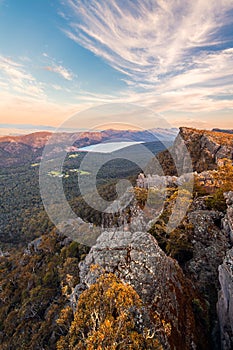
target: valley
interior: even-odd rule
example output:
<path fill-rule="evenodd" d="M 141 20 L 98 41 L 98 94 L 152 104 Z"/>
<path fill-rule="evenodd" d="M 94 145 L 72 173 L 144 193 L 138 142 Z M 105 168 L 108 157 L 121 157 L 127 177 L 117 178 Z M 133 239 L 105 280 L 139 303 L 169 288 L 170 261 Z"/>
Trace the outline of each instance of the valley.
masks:
<path fill-rule="evenodd" d="M 230 350 L 232 333 L 231 323 L 226 327 L 231 317 L 227 304 L 232 305 L 232 295 L 227 293 L 226 283 L 231 286 L 232 247 L 233 228 L 232 221 L 233 166 L 232 161 L 233 135 L 182 127 L 174 143 L 167 141 L 167 146 L 157 141 L 139 143 L 110 152 L 87 152 L 73 149 L 67 153 L 61 170 L 55 169 L 62 150 L 56 146 L 45 160 L 46 169 L 53 169 L 40 175 L 55 185 L 61 181 L 67 201 L 77 217 L 76 221 L 66 220 L 57 229 L 47 215 L 40 196 L 39 179 L 40 163 L 38 158 L 12 166 L 8 161 L 1 169 L 1 248 L 0 267 L 1 271 L 0 340 L 3 349 L 20 347 L 24 342 L 26 349 L 64 349 L 75 340 L 72 332 L 77 315 L 76 306 L 83 312 L 82 299 L 86 294 L 99 287 L 98 283 L 106 283 L 106 288 L 113 288 L 108 283 L 117 276 L 116 286 L 124 284 L 125 288 L 133 288 L 143 306 L 143 311 L 139 308 L 137 312 L 141 313 L 142 328 L 157 335 L 146 346 L 145 339 L 141 339 L 142 348 L 179 349 L 189 350 L 193 341 L 198 350 L 219 349 L 221 345 Z M 108 210 L 118 200 L 116 186 L 120 179 L 129 179 L 133 187 L 133 194 L 130 188 L 122 194 L 120 201 L 128 200 L 127 205 L 114 212 L 100 212 L 86 202 L 80 192 L 79 180 L 87 181 L 87 195 L 93 205 L 96 201 L 88 181 L 97 167 L 96 184 L 99 195 L 106 200 Z M 187 149 L 191 155 L 192 173 L 187 173 L 187 160 L 184 156 Z M 83 168 L 85 157 L 90 157 Z M 157 159 L 162 166 L 158 168 Z M 8 327 L 13 322 L 14 328 Z M 134 329 L 141 334 L 139 328 Z"/>

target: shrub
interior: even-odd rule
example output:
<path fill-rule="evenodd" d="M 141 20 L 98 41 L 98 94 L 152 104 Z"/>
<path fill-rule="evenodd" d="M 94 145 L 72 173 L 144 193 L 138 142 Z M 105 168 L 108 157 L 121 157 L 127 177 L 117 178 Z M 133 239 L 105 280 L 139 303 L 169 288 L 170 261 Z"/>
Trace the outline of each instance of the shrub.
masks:
<path fill-rule="evenodd" d="M 57 350 L 63 350 L 67 349 L 80 350 L 109 349 L 113 350 L 134 349 L 151 349 L 158 350 L 162 348 L 157 339 L 146 329 L 142 332 L 137 331 L 135 317 L 132 310 L 138 309 L 139 314 L 142 309 L 142 302 L 135 290 L 130 285 L 122 283 L 115 275 L 110 273 L 102 275 L 95 284 L 81 294 L 77 305 L 77 309 L 72 323 L 66 336 L 61 337 L 57 344 Z"/>

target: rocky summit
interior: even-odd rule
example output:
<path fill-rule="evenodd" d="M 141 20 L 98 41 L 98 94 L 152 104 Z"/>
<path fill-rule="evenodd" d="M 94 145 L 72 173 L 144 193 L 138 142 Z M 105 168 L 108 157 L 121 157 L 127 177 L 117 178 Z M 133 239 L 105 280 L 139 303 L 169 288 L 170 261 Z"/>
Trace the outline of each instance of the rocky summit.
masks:
<path fill-rule="evenodd" d="M 164 174 L 169 175 L 180 175 L 187 172 L 196 171 L 200 173 L 206 170 L 212 170 L 217 168 L 218 161 L 224 158 L 233 160 L 233 135 L 228 133 L 204 130 L 200 130 L 192 128 L 182 127 L 173 145 L 170 149 L 160 153 L 157 157 L 163 169 Z M 155 164 L 152 162 L 149 168 L 156 168 Z M 158 170 L 158 174 L 162 172 Z"/>
<path fill-rule="evenodd" d="M 193 169 L 198 172 L 201 172 L 205 170 L 216 169 L 217 164 L 220 159 L 226 158 L 233 159 L 233 136 L 230 134 L 226 134 L 219 132 L 213 132 L 205 130 L 199 130 L 190 128 L 186 128 L 182 127 L 180 130 L 180 135 L 182 140 L 184 140 L 186 146 L 190 154 L 192 161 L 193 165 Z M 177 148 L 175 143 L 174 148 L 175 149 Z"/>
<path fill-rule="evenodd" d="M 147 314 L 165 349 L 190 349 L 203 348 L 203 342 L 207 346 L 204 340 L 205 331 L 200 329 L 196 321 L 196 317 L 194 309 L 195 302 L 201 304 L 196 293 L 189 288 L 190 283 L 185 277 L 181 269 L 176 261 L 168 257 L 160 248 L 157 242 L 150 234 L 143 232 L 137 232 L 111 231 L 102 233 L 97 242 L 92 248 L 84 261 L 80 263 L 80 282 L 76 287 L 72 296 L 73 305 L 76 305 L 78 299 L 81 292 L 94 284 L 103 271 L 108 272 L 112 272 L 118 276 L 123 281 L 132 285 L 142 299 L 146 307 Z M 165 327 L 168 323 L 171 328 L 171 334 L 167 335 Z"/>

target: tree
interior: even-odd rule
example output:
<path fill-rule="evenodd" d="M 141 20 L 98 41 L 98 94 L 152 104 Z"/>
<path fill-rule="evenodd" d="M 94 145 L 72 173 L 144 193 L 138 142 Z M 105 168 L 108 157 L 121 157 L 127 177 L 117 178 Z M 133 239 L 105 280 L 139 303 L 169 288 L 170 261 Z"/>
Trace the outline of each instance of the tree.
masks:
<path fill-rule="evenodd" d="M 57 349 L 60 350 L 70 349 L 75 350 L 100 350 L 105 349 L 112 350 L 131 349 L 129 350 L 153 349 L 158 350 L 162 348 L 155 336 L 150 330 L 145 328 L 141 329 L 137 324 L 137 318 L 135 315 L 141 315 L 142 309 L 142 301 L 134 289 L 129 285 L 124 283 L 112 273 L 102 275 L 88 290 L 82 293 L 79 299 L 74 319 L 66 336 L 60 338 L 57 344 Z"/>

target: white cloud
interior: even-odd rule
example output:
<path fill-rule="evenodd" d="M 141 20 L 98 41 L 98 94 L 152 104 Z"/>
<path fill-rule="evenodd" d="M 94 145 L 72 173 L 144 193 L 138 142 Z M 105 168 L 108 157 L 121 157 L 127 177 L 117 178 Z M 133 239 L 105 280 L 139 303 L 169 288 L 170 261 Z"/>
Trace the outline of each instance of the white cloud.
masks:
<path fill-rule="evenodd" d="M 44 69 L 58 74 L 65 79 L 70 81 L 73 80 L 73 73 L 69 70 L 68 70 L 61 65 L 57 65 L 54 63 L 50 66 L 48 66 L 44 67 Z"/>
<path fill-rule="evenodd" d="M 60 85 L 54 84 L 51 85 L 51 86 L 54 90 L 59 91 L 61 91 L 63 89 Z"/>
<path fill-rule="evenodd" d="M 181 75 L 167 77 L 157 85 L 143 91 L 138 92 L 133 87 L 122 91 L 116 95 L 94 93 L 90 93 L 83 91 L 80 92 L 81 96 L 78 96 L 81 101 L 100 103 L 110 103 L 114 102 L 121 103 L 125 103 L 129 102 L 152 108 L 157 112 L 164 113 L 171 111 L 177 111 L 190 113 L 197 112 L 211 112 L 219 110 L 228 109 L 233 107 L 233 101 L 226 97 L 233 94 L 233 50 L 228 49 L 217 52 L 213 52 L 210 54 L 202 54 L 194 60 L 193 68 L 180 74 Z"/>
<path fill-rule="evenodd" d="M 229 21 L 226 11 L 233 7 L 233 0 L 214 0 L 209 2 L 201 0 L 192 1 L 188 0 L 169 0 L 145 1 L 137 0 L 133 1 L 127 0 L 123 1 L 119 0 L 93 2 L 86 0 L 79 1 L 75 0 L 67 0 L 77 20 L 70 23 L 71 29 L 65 31 L 69 37 L 104 59 L 113 67 L 127 75 L 136 82 L 157 83 L 160 75 L 186 68 L 188 59 L 190 62 L 190 52 L 195 48 L 216 45 L 220 40 L 214 37 L 222 23 Z"/>
<path fill-rule="evenodd" d="M 41 83 L 37 82 L 35 78 L 31 74 L 27 72 L 25 67 L 21 64 L 15 61 L 8 57 L 0 56 L 0 79 L 1 85 L 4 85 L 5 89 L 12 90 L 16 91 L 29 96 L 39 98 L 43 98 L 45 97 L 42 85 Z"/>
<path fill-rule="evenodd" d="M 168 76 L 155 86 L 152 85 L 150 89 L 145 89 L 139 92 L 133 86 L 115 95 L 108 94 L 90 93 L 81 90 L 79 98 L 84 101 L 104 103 L 113 102 L 128 102 L 141 104 L 145 106 L 155 106 L 158 111 L 163 112 L 173 110 L 186 111 L 199 110 L 200 112 L 206 110 L 220 110 L 225 108 L 229 108 L 232 103 L 229 99 L 218 99 L 218 96 L 231 95 L 233 92 L 233 50 L 226 49 L 218 52 L 213 52 L 209 54 L 203 54 L 193 60 L 193 68 L 177 75 L 173 76 Z"/>
<path fill-rule="evenodd" d="M 62 102 L 63 101 L 54 101 L 49 98 L 46 93 L 48 89 L 52 87 L 57 90 L 62 90 L 61 86 L 57 85 L 41 83 L 29 72 L 31 66 L 28 66 L 27 62 L 21 63 L 8 57 L 0 56 L 0 86 L 1 90 L 0 95 L 0 120 L 10 123 L 21 123 L 42 124 L 47 125 L 48 123 L 54 125 L 63 121 L 63 118 L 73 114 L 79 110 L 80 106 Z"/>
<path fill-rule="evenodd" d="M 72 18 L 66 33 L 69 37 L 103 59 L 110 65 L 125 75 L 123 79 L 127 85 L 126 89 L 116 96 L 105 96 L 100 94 L 88 95 L 84 97 L 84 101 L 107 102 L 126 102 L 137 103 L 155 108 L 158 112 L 177 111 L 190 113 L 221 110 L 232 108 L 232 101 L 226 98 L 218 99 L 219 95 L 233 93 L 233 48 L 220 49 L 220 44 L 227 46 L 226 37 L 220 32 L 224 25 L 233 24 L 233 19 L 228 12 L 233 9 L 233 0 L 214 0 L 210 1 L 198 0 L 194 1 L 188 0 L 143 0 L 117 0 L 92 2 L 88 0 L 68 0 Z"/>
<path fill-rule="evenodd" d="M 61 63 L 58 64 L 54 58 L 50 57 L 49 53 L 43 52 L 42 55 L 49 64 L 48 65 L 44 67 L 44 69 L 58 74 L 59 75 L 63 78 L 67 80 L 72 81 L 75 76 L 70 69 L 65 68 Z"/>

